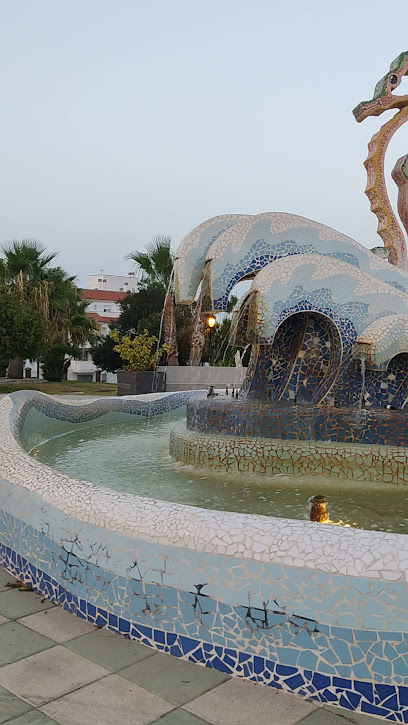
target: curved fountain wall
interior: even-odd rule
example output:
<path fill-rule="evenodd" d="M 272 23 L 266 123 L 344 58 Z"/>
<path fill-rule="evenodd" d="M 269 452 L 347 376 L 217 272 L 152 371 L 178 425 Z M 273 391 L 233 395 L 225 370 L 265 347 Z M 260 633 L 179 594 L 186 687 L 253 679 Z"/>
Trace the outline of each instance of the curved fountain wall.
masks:
<path fill-rule="evenodd" d="M 0 562 L 14 574 L 75 615 L 179 657 L 307 697 L 400 722 L 408 720 L 408 542 L 406 537 L 275 518 L 206 510 L 106 490 L 47 468 L 26 453 L 21 444 L 82 425 L 88 426 L 135 415 L 157 415 L 184 404 L 196 392 L 114 399 L 105 398 L 89 404 L 65 405 L 38 393 L 24 392 L 10 395 L 0 403 Z"/>

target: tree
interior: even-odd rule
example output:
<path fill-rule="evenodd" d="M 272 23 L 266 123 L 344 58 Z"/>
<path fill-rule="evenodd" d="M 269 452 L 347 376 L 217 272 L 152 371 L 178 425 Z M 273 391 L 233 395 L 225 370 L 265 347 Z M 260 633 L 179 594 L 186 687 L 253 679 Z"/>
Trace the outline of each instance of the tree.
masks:
<path fill-rule="evenodd" d="M 51 262 L 56 258 L 56 253 L 46 254 L 44 247 L 35 240 L 24 240 L 11 242 L 2 249 L 3 256 L 0 260 L 0 283 L 11 293 L 20 295 L 36 310 L 41 314 L 45 322 L 46 332 L 41 348 L 35 354 L 36 358 L 42 357 L 54 344 L 83 344 L 96 328 L 94 322 L 87 317 L 85 312 L 86 304 L 75 284 L 75 277 L 69 277 L 61 267 L 50 267 Z M 9 361 L 8 377 L 22 377 L 23 358 L 19 356 Z"/>
<path fill-rule="evenodd" d="M 178 355 L 176 321 L 172 285 L 172 274 L 174 262 L 174 256 L 170 249 L 171 237 L 161 235 L 154 238 L 146 248 L 147 252 L 133 252 L 126 257 L 134 262 L 142 279 L 159 288 L 164 292 L 164 305 L 163 326 L 164 338 L 168 351 L 167 365 L 178 365 Z"/>
<path fill-rule="evenodd" d="M 126 257 L 134 262 L 140 275 L 142 280 L 148 280 L 151 284 L 158 285 L 166 292 L 170 284 L 174 262 L 174 256 L 171 250 L 171 237 L 164 235 L 158 235 L 146 247 L 147 252 L 132 252 Z"/>
<path fill-rule="evenodd" d="M 34 309 L 30 305 L 21 295 L 11 293 L 3 288 L 0 292 L 0 366 L 4 369 L 7 365 L 9 360 L 15 358 L 33 358 L 38 350 L 44 342 L 45 330 L 44 319 L 40 313 Z"/>
<path fill-rule="evenodd" d="M 99 335 L 95 340 L 93 345 L 91 348 L 91 356 L 93 361 L 97 368 L 113 373 L 122 368 L 123 363 L 119 353 L 114 350 L 115 343 L 110 336 Z"/>
<path fill-rule="evenodd" d="M 147 281 L 140 283 L 138 291 L 134 293 L 128 293 L 123 300 L 119 302 L 121 313 L 115 326 L 121 335 L 132 334 L 130 335 L 141 334 L 146 327 L 151 334 L 158 336 L 160 329 L 160 324 L 164 301 L 165 294 L 161 286 Z"/>
<path fill-rule="evenodd" d="M 43 374 L 45 379 L 51 382 L 60 382 L 65 377 L 72 359 L 74 358 L 78 358 L 80 354 L 80 350 L 76 345 L 62 344 L 55 344 L 47 350 L 43 358 Z"/>
<path fill-rule="evenodd" d="M 48 313 L 48 285 L 44 277 L 46 268 L 57 255 L 53 254 L 45 255 L 45 248 L 34 240 L 23 240 L 22 242 L 14 241 L 2 248 L 3 257 L 0 261 L 0 282 L 9 292 L 18 294 L 30 302 L 32 306 L 46 318 Z M 8 371 L 8 378 L 21 378 L 23 374 L 23 356 L 15 356 L 9 360 Z"/>

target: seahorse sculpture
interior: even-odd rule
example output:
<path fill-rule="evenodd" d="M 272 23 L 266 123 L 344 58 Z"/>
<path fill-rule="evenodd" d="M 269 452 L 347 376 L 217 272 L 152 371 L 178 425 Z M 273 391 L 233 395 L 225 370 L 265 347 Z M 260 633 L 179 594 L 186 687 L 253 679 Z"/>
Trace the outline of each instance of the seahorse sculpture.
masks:
<path fill-rule="evenodd" d="M 391 263 L 404 268 L 408 267 L 407 252 L 404 234 L 397 220 L 390 203 L 386 187 L 384 171 L 384 159 L 390 141 L 395 133 L 408 119 L 408 95 L 402 96 L 394 95 L 394 91 L 400 84 L 403 76 L 408 75 L 408 52 L 403 52 L 391 63 L 390 70 L 376 85 L 372 100 L 362 102 L 352 111 L 358 123 L 371 116 L 377 116 L 388 110 L 399 109 L 397 113 L 373 136 L 369 144 L 369 154 L 364 164 L 367 171 L 367 182 L 366 193 L 369 199 L 371 208 L 378 218 L 378 232 L 384 243 L 385 248 L 389 254 L 388 258 Z M 408 233 L 407 192 L 407 162 L 408 154 L 397 160 L 392 176 L 398 187 L 398 211 L 405 229 Z"/>
<path fill-rule="evenodd" d="M 368 158 L 365 163 L 368 179 L 366 192 L 378 221 L 378 232 L 383 241 L 388 261 L 369 251 L 362 245 L 326 226 L 299 216 L 277 212 L 254 215 L 229 214 L 208 220 L 192 231 L 182 242 L 176 254 L 175 273 L 176 302 L 193 304 L 201 283 L 200 304 L 206 313 L 225 310 L 232 288 L 241 280 L 253 280 L 248 293 L 241 298 L 234 312 L 234 344 L 252 344 L 251 358 L 243 390 L 243 395 L 271 400 L 302 401 L 319 405 L 330 395 L 340 405 L 355 405 L 362 399 L 362 359 L 368 370 L 363 381 L 366 405 L 403 407 L 408 400 L 408 257 L 404 234 L 392 210 L 386 189 L 384 174 L 384 157 L 392 135 L 408 118 L 408 96 L 394 96 L 394 91 L 408 72 L 408 52 L 399 55 L 386 75 L 376 86 L 372 100 L 360 103 L 353 112 L 357 121 L 397 108 L 396 113 L 370 141 Z M 408 231 L 408 156 L 398 159 L 392 175 L 398 186 L 398 209 L 404 227 Z"/>

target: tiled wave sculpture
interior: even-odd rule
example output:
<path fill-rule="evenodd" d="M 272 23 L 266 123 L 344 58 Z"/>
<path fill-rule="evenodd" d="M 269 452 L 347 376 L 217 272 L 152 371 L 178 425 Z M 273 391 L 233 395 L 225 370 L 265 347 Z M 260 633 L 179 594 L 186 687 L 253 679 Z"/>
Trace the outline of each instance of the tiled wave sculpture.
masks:
<path fill-rule="evenodd" d="M 65 405 L 38 393 L 23 392 L 6 397 L 0 404 L 0 559 L 5 568 L 75 615 L 171 654 L 272 687 L 395 722 L 408 722 L 408 545 L 406 536 L 297 521 L 201 509 L 107 490 L 49 469 L 27 454 L 22 445 L 74 427 L 134 415 L 157 415 L 184 404 L 191 394 L 181 393 L 124 399 L 104 399 L 89 404 Z"/>
<path fill-rule="evenodd" d="M 320 405 L 330 403 L 336 406 L 353 407 L 380 408 L 403 409 L 408 399 L 408 273 L 406 268 L 396 267 L 348 237 L 322 224 L 291 214 L 273 212 L 256 215 L 227 215 L 208 220 L 191 232 L 182 242 L 176 254 L 175 273 L 176 300 L 181 303 L 193 304 L 201 283 L 202 308 L 209 313 L 225 310 L 230 294 L 237 282 L 251 279 L 251 286 L 234 309 L 235 344 L 252 346 L 251 359 L 240 397 L 264 399 L 271 403 Z"/>

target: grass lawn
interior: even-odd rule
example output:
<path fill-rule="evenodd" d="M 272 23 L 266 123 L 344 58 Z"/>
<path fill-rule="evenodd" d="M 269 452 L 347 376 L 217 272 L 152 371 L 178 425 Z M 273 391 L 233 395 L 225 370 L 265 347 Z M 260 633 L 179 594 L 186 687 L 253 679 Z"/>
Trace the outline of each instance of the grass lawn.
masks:
<path fill-rule="evenodd" d="M 87 382 L 69 381 L 65 380 L 61 382 L 48 382 L 32 380 L 23 383 L 19 382 L 14 383 L 1 377 L 0 382 L 0 394 L 14 392 L 18 390 L 37 390 L 49 394 L 79 394 L 95 396 L 100 396 L 107 395 L 116 396 L 116 384 L 106 383 Z"/>

